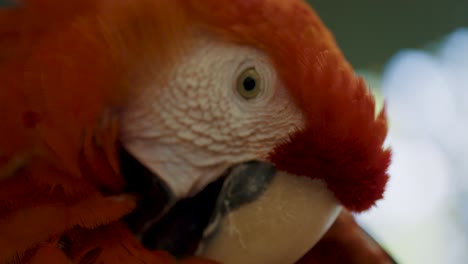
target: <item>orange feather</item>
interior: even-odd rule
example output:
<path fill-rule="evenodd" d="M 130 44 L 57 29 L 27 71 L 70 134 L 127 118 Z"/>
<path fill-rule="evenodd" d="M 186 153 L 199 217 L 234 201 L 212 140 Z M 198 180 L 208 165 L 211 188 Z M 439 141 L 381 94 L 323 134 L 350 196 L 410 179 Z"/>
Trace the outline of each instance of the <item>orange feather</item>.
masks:
<path fill-rule="evenodd" d="M 341 203 L 351 210 L 360 212 L 369 208 L 382 198 L 388 178 L 387 171 L 390 161 L 390 151 L 382 147 L 387 133 L 387 123 L 384 109 L 376 114 L 374 98 L 362 79 L 356 75 L 340 50 L 334 38 L 313 10 L 304 1 L 264 0 L 238 1 L 235 5 L 227 5 L 221 1 L 207 0 L 201 5 L 196 0 L 187 0 L 184 5 L 188 12 L 201 26 L 225 36 L 231 41 L 256 47 L 265 51 L 272 59 L 278 72 L 293 98 L 306 117 L 306 128 L 291 136 L 291 140 L 276 148 L 269 157 L 278 168 L 300 176 L 323 179 Z M 218 10 L 214 14 L 211 10 Z"/>
<path fill-rule="evenodd" d="M 0 260 L 4 261 L 40 263 L 48 260 L 55 263 L 80 262 L 82 258 L 75 259 L 65 252 L 62 243 L 69 237 L 68 232 L 77 228 L 87 231 L 87 242 L 90 238 L 107 237 L 102 243 L 88 243 L 97 254 L 95 259 L 110 261 L 105 263 L 132 263 L 139 261 L 154 263 L 173 263 L 172 259 L 157 252 L 150 252 L 141 247 L 131 233 L 121 225 L 110 224 L 107 230 L 96 228 L 115 222 L 134 208 L 135 202 L 132 197 L 121 196 L 125 183 L 120 174 L 117 158 L 118 112 L 125 106 L 130 86 L 142 81 L 138 70 L 146 67 L 135 64 L 146 55 L 159 56 L 154 67 L 162 67 L 163 59 L 172 47 L 167 44 L 174 28 L 167 28 L 161 16 L 150 16 L 158 13 L 166 15 L 176 12 L 168 2 L 140 1 L 90 1 L 25 0 L 22 8 L 15 10 L 2 10 L 0 14 L 0 112 L 1 125 L 0 152 Z M 176 26 L 182 24 L 175 16 L 172 25 Z M 159 27 L 149 27 L 152 34 L 141 29 L 157 24 Z M 140 40 L 148 52 L 141 52 Z M 152 43 L 157 50 L 148 49 Z M 121 38 L 128 39 L 125 43 L 120 42 Z"/>
<path fill-rule="evenodd" d="M 58 262 L 109 261 L 113 263 L 133 263 L 139 261 L 154 263 L 173 263 L 172 259 L 160 253 L 147 251 L 141 247 L 127 229 L 117 220 L 134 208 L 134 199 L 120 196 L 126 184 L 119 172 L 117 153 L 119 112 L 131 103 L 132 93 L 142 93 L 147 84 L 163 87 L 165 72 L 171 69 L 190 45 L 188 34 L 198 30 L 216 34 L 230 41 L 264 50 L 272 59 L 280 76 L 298 105 L 307 117 L 307 126 L 270 155 L 279 168 L 295 174 L 324 179 L 341 202 L 352 210 L 361 211 L 373 205 L 382 195 L 387 178 L 386 170 L 390 157 L 390 152 L 381 148 L 387 129 L 384 111 L 375 119 L 374 102 L 363 81 L 356 77 L 328 31 L 314 12 L 304 2 L 297 0 L 254 0 L 236 1 L 231 4 L 216 0 L 197 1 L 191 0 L 69 0 L 24 0 L 22 9 L 0 11 L 0 199 L 0 258 L 15 261 L 45 261 L 46 254 Z"/>

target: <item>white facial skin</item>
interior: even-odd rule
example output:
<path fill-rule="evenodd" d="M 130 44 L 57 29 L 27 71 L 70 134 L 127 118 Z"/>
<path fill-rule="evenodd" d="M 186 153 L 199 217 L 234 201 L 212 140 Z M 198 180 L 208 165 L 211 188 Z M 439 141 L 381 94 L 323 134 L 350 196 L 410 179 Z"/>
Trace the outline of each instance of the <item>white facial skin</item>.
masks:
<path fill-rule="evenodd" d="M 303 116 L 294 104 L 286 89 L 280 81 L 268 57 L 263 53 L 255 49 L 221 42 L 209 37 L 201 37 L 170 74 L 168 83 L 163 87 L 146 87 L 145 92 L 132 99 L 133 104 L 122 117 L 122 141 L 129 152 L 143 164 L 158 175 L 165 181 L 177 197 L 184 197 L 194 195 L 222 174 L 224 170 L 234 164 L 254 159 L 262 160 L 281 142 L 297 129 L 303 127 Z M 256 83 L 260 93 L 255 97 L 247 99 L 242 96 L 242 78 L 245 71 L 254 68 L 259 78 Z"/>
<path fill-rule="evenodd" d="M 150 86 L 132 100 L 132 104 L 122 118 L 122 141 L 130 153 L 167 183 L 178 199 L 194 195 L 217 178 L 229 167 L 235 164 L 251 160 L 264 160 L 271 151 L 297 129 L 302 128 L 304 124 L 303 115 L 296 107 L 266 54 L 252 48 L 225 43 L 206 37 L 199 40 L 168 76 L 168 83 L 162 87 Z M 260 199 L 228 214 L 227 218 L 220 220 L 220 232 L 212 242 L 203 244 L 198 253 L 224 263 L 293 263 L 316 243 L 335 219 L 340 209 L 339 203 L 322 182 L 279 172 L 272 184 Z M 256 70 L 258 95 L 251 98 L 245 98 L 242 82 L 246 71 L 252 68 Z"/>

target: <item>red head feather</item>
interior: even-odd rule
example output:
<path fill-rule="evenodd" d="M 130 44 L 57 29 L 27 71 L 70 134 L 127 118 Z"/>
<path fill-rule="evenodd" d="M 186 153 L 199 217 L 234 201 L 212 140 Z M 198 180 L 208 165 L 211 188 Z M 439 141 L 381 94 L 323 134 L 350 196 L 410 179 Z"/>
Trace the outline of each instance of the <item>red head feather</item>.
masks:
<path fill-rule="evenodd" d="M 271 159 L 279 168 L 294 174 L 325 180 L 329 188 L 346 208 L 356 211 L 366 210 L 382 197 L 388 177 L 386 173 L 390 160 L 390 151 L 382 148 L 387 132 L 387 124 L 384 110 L 376 117 L 374 99 L 363 80 L 355 75 L 353 70 L 340 51 L 333 37 L 310 7 L 305 2 L 298 0 L 251 0 L 239 1 L 232 5 L 215 0 L 205 0 L 201 6 L 197 1 L 185 1 L 192 14 L 196 14 L 198 20 L 220 32 L 224 33 L 231 39 L 247 45 L 252 45 L 267 52 L 273 60 L 283 81 L 306 118 L 306 128 L 291 136 L 289 141 L 278 147 L 271 155 Z"/>
<path fill-rule="evenodd" d="M 125 184 L 117 174 L 115 143 L 117 139 L 115 114 L 125 103 L 129 87 L 136 88 L 141 76 L 152 76 L 140 72 L 148 61 L 159 70 L 165 69 L 172 53 L 178 51 L 172 44 L 186 41 L 183 31 L 188 25 L 187 20 L 216 31 L 233 41 L 262 49 L 270 55 L 285 85 L 306 117 L 306 128 L 292 136 L 290 141 L 278 147 L 270 156 L 279 168 L 298 175 L 324 179 L 341 202 L 349 208 L 359 211 L 368 208 L 381 196 L 387 179 L 386 171 L 391 153 L 381 148 L 386 134 L 386 122 L 383 112 L 375 119 L 374 102 L 362 80 L 356 77 L 336 45 L 334 39 L 310 8 L 300 0 L 245 0 L 228 3 L 217 0 L 196 1 L 192 0 L 90 0 L 72 1 L 50 0 L 23 0 L 24 9 L 0 12 L 0 131 L 0 234 L 0 257 L 7 259 L 24 253 L 49 237 L 58 237 L 74 228 L 89 228 L 118 219 L 134 207 L 133 199 L 114 199 L 101 193 L 120 194 Z M 29 226 L 30 219 L 38 219 L 33 226 Z"/>
<path fill-rule="evenodd" d="M 349 208 L 358 211 L 366 209 L 382 196 L 387 178 L 386 170 L 390 159 L 390 152 L 381 148 L 387 132 L 386 118 L 383 111 L 376 119 L 374 100 L 361 78 L 357 77 L 337 46 L 333 37 L 310 7 L 305 2 L 298 0 L 246 0 L 228 4 L 215 0 L 206 0 L 201 3 L 195 0 L 165 1 L 83 1 L 25 0 L 29 7 L 24 10 L 24 14 L 15 16 L 19 25 L 14 27 L 8 16 L 1 16 L 5 20 L 0 22 L 0 44 L 7 45 L 9 53 L 17 54 L 23 48 L 32 54 L 24 54 L 25 65 L 15 65 L 24 69 L 12 70 L 14 66 L 8 66 L 9 72 L 25 73 L 24 77 L 4 72 L 12 82 L 23 80 L 22 87 L 31 87 L 41 83 L 47 83 L 49 105 L 53 105 L 52 112 L 59 107 L 65 110 L 60 114 L 54 113 L 60 126 L 57 131 L 67 130 L 66 120 L 74 120 L 74 128 L 94 125 L 101 113 L 111 105 L 121 103 L 116 96 L 123 97 L 130 83 L 139 78 L 129 79 L 128 76 L 149 68 L 167 69 L 167 63 L 171 49 L 178 49 L 167 45 L 187 41 L 180 32 L 187 26 L 187 21 L 209 29 L 239 43 L 259 48 L 270 55 L 283 81 L 306 118 L 306 128 L 292 136 L 290 141 L 278 147 L 271 155 L 271 159 L 279 168 L 298 175 L 324 179 L 340 201 Z M 36 105 L 28 111 L 44 119 L 46 108 L 38 110 L 38 99 L 33 99 Z M 20 42 L 12 46 L 8 40 L 19 36 L 11 28 L 20 31 L 23 35 Z M 74 130 L 61 133 L 68 136 L 64 140 L 69 141 L 72 134 L 78 140 L 81 132 Z M 76 111 L 82 105 L 74 98 L 87 98 L 87 110 Z M 49 79 L 38 82 L 39 73 Z M 39 68 L 43 71 L 27 71 L 28 68 Z M 145 61 L 150 61 L 152 67 L 145 67 Z M 138 76 L 155 76 L 143 72 Z M 164 67 L 157 62 L 166 61 Z M 40 86 L 33 91 L 41 92 Z M 52 146 L 62 145 L 51 142 Z M 73 157 L 61 154 L 65 158 Z M 72 113 L 73 117 L 65 114 Z"/>

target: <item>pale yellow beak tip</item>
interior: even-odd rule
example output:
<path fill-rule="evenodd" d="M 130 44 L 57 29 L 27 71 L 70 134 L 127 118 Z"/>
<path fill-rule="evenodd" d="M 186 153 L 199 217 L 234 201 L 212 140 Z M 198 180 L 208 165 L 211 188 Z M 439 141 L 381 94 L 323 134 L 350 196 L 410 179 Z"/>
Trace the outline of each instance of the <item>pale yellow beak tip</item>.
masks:
<path fill-rule="evenodd" d="M 198 251 L 199 255 L 218 261 L 224 264 L 279 264 L 294 263 L 298 260 L 314 246 L 331 226 L 342 209 L 339 203 L 321 180 L 312 180 L 304 177 L 300 177 L 282 172 L 278 172 L 270 185 L 260 198 L 228 213 L 220 220 L 220 224 L 217 234 L 212 238 L 202 242 Z"/>

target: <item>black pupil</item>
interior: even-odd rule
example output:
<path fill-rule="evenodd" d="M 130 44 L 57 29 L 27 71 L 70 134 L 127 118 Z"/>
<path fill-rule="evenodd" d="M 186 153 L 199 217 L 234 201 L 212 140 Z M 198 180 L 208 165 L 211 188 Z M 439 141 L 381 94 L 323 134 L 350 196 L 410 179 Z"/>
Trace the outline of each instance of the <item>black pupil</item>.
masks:
<path fill-rule="evenodd" d="M 253 78 L 249 76 L 245 78 L 243 82 L 243 86 L 245 90 L 250 92 L 251 91 L 255 89 L 256 85 L 256 80 Z"/>

